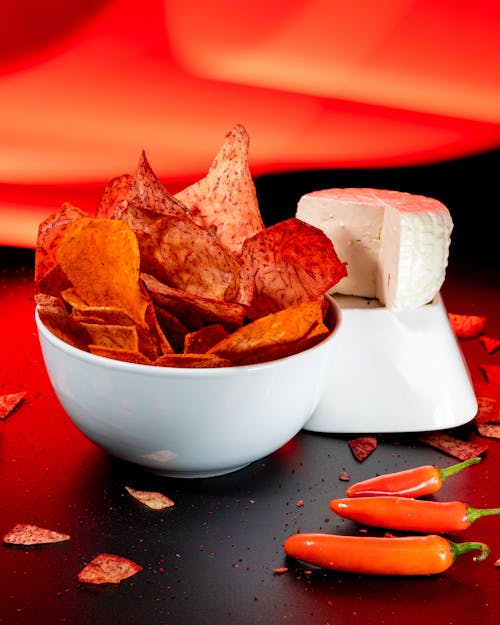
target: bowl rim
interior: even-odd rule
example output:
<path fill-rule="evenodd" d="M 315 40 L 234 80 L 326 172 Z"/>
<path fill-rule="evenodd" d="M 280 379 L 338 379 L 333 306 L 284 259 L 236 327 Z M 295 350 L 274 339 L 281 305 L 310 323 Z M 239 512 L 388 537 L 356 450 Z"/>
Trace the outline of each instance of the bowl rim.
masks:
<path fill-rule="evenodd" d="M 328 336 L 318 343 L 303 351 L 280 358 L 260 363 L 245 365 L 237 365 L 213 368 L 207 367 L 180 367 L 158 366 L 123 361 L 96 355 L 78 348 L 64 341 L 55 335 L 42 321 L 39 314 L 39 304 L 35 308 L 35 321 L 40 340 L 40 334 L 55 347 L 73 358 L 109 369 L 139 373 L 162 377 L 169 375 L 181 377 L 215 377 L 239 375 L 244 372 L 253 372 L 285 365 L 291 359 L 295 360 L 308 357 L 307 355 L 322 348 L 331 341 L 337 332 L 342 321 L 342 311 L 331 295 L 327 293 L 325 296 L 334 315 L 334 325 Z"/>

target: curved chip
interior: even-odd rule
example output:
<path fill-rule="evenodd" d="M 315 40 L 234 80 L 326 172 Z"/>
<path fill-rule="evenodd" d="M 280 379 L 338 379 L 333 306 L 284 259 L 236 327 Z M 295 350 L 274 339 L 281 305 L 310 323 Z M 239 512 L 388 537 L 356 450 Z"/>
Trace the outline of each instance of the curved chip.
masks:
<path fill-rule="evenodd" d="M 333 244 L 323 231 L 296 218 L 290 218 L 263 230 L 245 241 L 240 258 L 243 265 L 255 279 L 255 293 L 253 302 L 248 313 L 249 319 L 254 319 L 299 303 L 308 300 L 313 300 L 323 296 L 328 291 L 342 278 L 347 275 L 346 265 L 340 261 L 335 251 Z"/>
<path fill-rule="evenodd" d="M 139 285 L 140 254 L 136 236 L 131 228 L 120 220 L 101 218 L 81 218 L 68 227 L 57 249 L 57 260 L 79 296 L 91 306 L 109 306 L 124 309 L 138 324 L 144 324 L 148 300 L 144 295 Z"/>
<path fill-rule="evenodd" d="M 19 523 L 4 535 L 3 540 L 4 544 L 28 546 L 64 542 L 70 540 L 70 535 L 62 533 L 49 529 L 40 527 L 35 525 Z"/>

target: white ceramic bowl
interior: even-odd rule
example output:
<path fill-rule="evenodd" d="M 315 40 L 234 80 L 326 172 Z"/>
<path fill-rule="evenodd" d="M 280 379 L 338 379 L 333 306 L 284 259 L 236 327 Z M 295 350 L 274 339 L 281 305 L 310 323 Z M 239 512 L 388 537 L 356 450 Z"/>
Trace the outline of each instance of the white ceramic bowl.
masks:
<path fill-rule="evenodd" d="M 66 413 L 83 434 L 110 454 L 160 474 L 178 477 L 209 477 L 234 471 L 275 451 L 295 436 L 311 416 L 321 398 L 334 357 L 336 331 L 341 321 L 341 312 L 329 297 L 328 323 L 334 330 L 324 341 L 301 353 L 266 363 L 247 366 L 206 369 L 194 369 L 158 367 L 122 362 L 94 355 L 75 348 L 57 338 L 42 324 L 36 311 L 35 318 L 44 361 L 53 388 Z"/>

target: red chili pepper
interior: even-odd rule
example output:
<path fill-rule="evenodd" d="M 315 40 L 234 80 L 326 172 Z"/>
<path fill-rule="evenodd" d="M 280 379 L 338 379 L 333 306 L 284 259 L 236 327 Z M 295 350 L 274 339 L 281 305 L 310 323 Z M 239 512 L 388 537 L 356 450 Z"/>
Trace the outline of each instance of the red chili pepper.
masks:
<path fill-rule="evenodd" d="M 432 465 L 426 465 L 398 472 L 378 476 L 353 484 L 346 489 L 346 496 L 351 497 L 381 495 L 390 495 L 415 498 L 437 492 L 441 487 L 446 478 L 473 464 L 481 462 L 481 457 L 475 457 L 443 469 L 438 468 Z"/>
<path fill-rule="evenodd" d="M 309 565 L 340 571 L 366 574 L 411 576 L 416 575 L 428 575 L 440 573 L 449 568 L 458 556 L 473 550 L 479 550 L 482 552 L 473 559 L 479 561 L 484 560 L 489 554 L 489 548 L 485 543 L 475 542 L 454 543 L 438 535 L 433 534 L 424 536 L 398 537 L 364 537 L 315 533 L 301 533 L 290 536 L 284 543 L 285 554 Z"/>
<path fill-rule="evenodd" d="M 477 519 L 484 516 L 500 514 L 500 508 L 482 509 L 476 509 L 462 502 L 441 502 L 389 496 L 376 496 L 372 497 L 362 497 L 338 499 L 330 501 L 330 507 L 334 512 L 343 517 L 365 525 L 420 532 L 431 532 L 440 533 L 457 531 L 467 529 Z"/>

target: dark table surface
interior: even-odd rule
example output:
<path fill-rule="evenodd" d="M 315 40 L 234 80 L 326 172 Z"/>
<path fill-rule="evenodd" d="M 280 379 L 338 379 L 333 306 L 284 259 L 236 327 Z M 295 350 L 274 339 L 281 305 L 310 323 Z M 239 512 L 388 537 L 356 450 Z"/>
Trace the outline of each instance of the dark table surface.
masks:
<path fill-rule="evenodd" d="M 189 480 L 165 478 L 145 473 L 108 456 L 74 428 L 55 398 L 44 369 L 34 324 L 32 290 L 32 252 L 3 249 L 0 268 L 0 394 L 26 390 L 26 401 L 0 425 L 0 534 L 21 521 L 71 534 L 69 543 L 30 549 L 0 546 L 0 623 L 8 625 L 61 624 L 250 625 L 303 624 L 326 625 L 423 623 L 444 625 L 497 624 L 500 605 L 500 568 L 494 565 L 500 554 L 500 516 L 478 519 L 468 530 L 447 537 L 456 541 L 475 540 L 489 543 L 492 555 L 484 562 L 474 562 L 471 554 L 462 555 L 449 570 L 439 575 L 419 578 L 375 577 L 308 569 L 284 558 L 282 545 L 287 536 L 300 530 L 358 534 L 361 527 L 333 516 L 327 502 L 344 494 L 347 483 L 339 480 L 339 471 L 346 470 L 353 482 L 373 475 L 431 463 L 445 468 L 457 460 L 418 442 L 418 433 L 380 435 L 377 449 L 361 464 L 353 456 L 347 444 L 348 435 L 326 435 L 302 431 L 278 452 L 228 476 Z M 486 334 L 500 338 L 500 296 L 497 274 L 451 260 L 442 294 L 448 311 L 487 315 Z M 482 438 L 490 444 L 482 462 L 447 480 L 435 500 L 462 500 L 476 507 L 500 506 L 500 441 Z M 77 582 L 77 572 L 99 552 L 111 552 L 130 558 L 145 567 L 141 572 L 118 585 L 90 588 Z M 500 364 L 500 353 L 488 354 L 478 338 L 460 343 L 474 381 L 484 380 L 481 363 Z M 143 490 L 161 490 L 175 501 L 174 507 L 158 512 L 143 508 L 124 491 L 126 485 Z M 469 424 L 451 431 L 461 438 L 475 438 L 474 428 Z M 274 568 L 288 566 L 286 573 L 276 574 Z"/>

